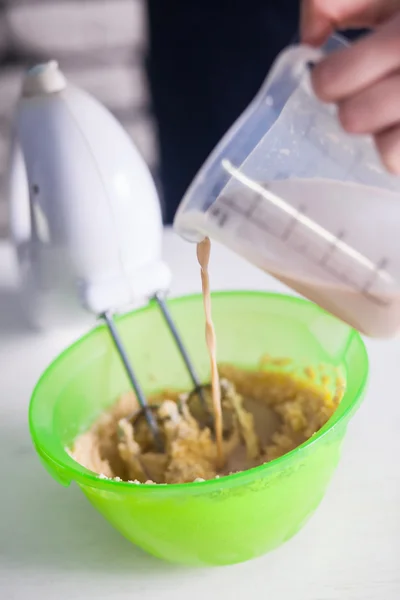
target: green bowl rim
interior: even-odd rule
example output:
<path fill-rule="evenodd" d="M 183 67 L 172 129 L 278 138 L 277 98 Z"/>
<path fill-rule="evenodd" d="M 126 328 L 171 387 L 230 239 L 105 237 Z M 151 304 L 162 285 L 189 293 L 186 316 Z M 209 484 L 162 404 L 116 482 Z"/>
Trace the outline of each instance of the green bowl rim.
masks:
<path fill-rule="evenodd" d="M 195 489 L 199 492 L 199 486 L 220 487 L 222 483 L 237 483 L 239 479 L 244 483 L 247 478 L 253 478 L 256 473 L 263 474 L 273 471 L 286 463 L 303 454 L 340 424 L 357 406 L 361 400 L 367 386 L 369 373 L 369 363 L 367 351 L 360 333 L 349 326 L 352 336 L 358 343 L 364 372 L 360 386 L 356 392 L 352 401 L 336 420 L 332 417 L 323 428 L 308 440 L 293 450 L 276 459 L 253 468 L 205 481 L 175 484 L 134 484 L 109 478 L 101 478 L 96 474 L 77 463 L 65 450 L 65 462 L 56 459 L 43 448 L 37 438 L 32 416 L 33 406 L 42 383 L 72 349 L 81 344 L 98 329 L 105 328 L 105 324 L 99 324 L 80 337 L 57 355 L 43 372 L 36 384 L 32 393 L 29 408 L 29 428 L 36 450 L 46 457 L 55 465 L 62 470 L 67 470 L 71 481 L 75 478 L 81 484 L 95 484 L 96 488 L 107 488 L 118 485 L 121 489 L 130 490 L 138 493 L 158 489 L 165 494 L 168 489 L 172 492 L 184 489 L 188 491 Z M 284 293 L 253 290 L 226 290 L 213 292 L 211 297 L 236 296 L 262 296 L 266 298 L 277 299 L 292 303 L 313 306 L 314 310 L 335 319 L 335 317 L 314 303 L 304 298 Z M 154 301 L 144 306 L 115 317 L 117 322 L 122 322 L 131 317 L 153 309 Z M 170 298 L 169 303 L 175 305 L 192 299 L 201 297 L 201 293 L 194 293 Z"/>

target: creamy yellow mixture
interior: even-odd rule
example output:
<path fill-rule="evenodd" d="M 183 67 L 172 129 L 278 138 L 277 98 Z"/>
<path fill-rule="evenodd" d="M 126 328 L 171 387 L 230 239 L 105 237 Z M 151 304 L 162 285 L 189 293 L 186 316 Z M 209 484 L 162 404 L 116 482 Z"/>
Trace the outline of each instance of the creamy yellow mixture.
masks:
<path fill-rule="evenodd" d="M 340 376 L 333 381 L 324 375 L 316 377 L 314 370 L 310 368 L 300 375 L 285 364 L 291 361 L 263 358 L 257 371 L 249 371 L 228 365 L 220 365 L 223 424 L 223 466 L 219 462 L 214 430 L 211 391 L 207 390 L 207 410 L 203 409 L 197 396 L 174 390 L 167 390 L 149 399 L 154 409 L 164 440 L 164 453 L 157 453 L 144 418 L 126 419 L 139 408 L 133 392 L 126 393 L 85 432 L 77 438 L 69 452 L 76 461 L 103 477 L 120 479 L 134 483 L 180 483 L 210 479 L 251 468 L 274 459 L 292 450 L 315 434 L 330 419 L 341 399 L 345 388 Z"/>

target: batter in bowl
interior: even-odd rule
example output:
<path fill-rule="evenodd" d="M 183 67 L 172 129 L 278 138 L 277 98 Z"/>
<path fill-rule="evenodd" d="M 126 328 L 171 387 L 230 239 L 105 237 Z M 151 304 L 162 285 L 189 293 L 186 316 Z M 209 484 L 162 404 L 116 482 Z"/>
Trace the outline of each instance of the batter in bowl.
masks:
<path fill-rule="evenodd" d="M 221 382 L 224 464 L 219 463 L 213 420 L 208 418 L 211 414 L 212 398 L 209 392 L 207 397 L 211 413 L 203 412 L 198 398 L 181 391 L 167 390 L 150 398 L 164 438 L 165 451 L 157 454 L 144 417 L 133 424 L 125 419 L 139 408 L 134 394 L 130 392 L 124 395 L 106 412 L 100 417 L 88 431 L 77 438 L 69 451 L 72 457 L 80 464 L 103 477 L 114 478 L 137 483 L 182 483 L 213 478 L 248 469 L 277 458 L 299 446 L 317 432 L 332 416 L 343 395 L 344 387 L 342 378 L 333 374 L 329 377 L 321 370 L 309 368 L 298 371 L 285 359 L 262 357 L 258 370 L 251 371 L 228 365 L 218 365 Z"/>

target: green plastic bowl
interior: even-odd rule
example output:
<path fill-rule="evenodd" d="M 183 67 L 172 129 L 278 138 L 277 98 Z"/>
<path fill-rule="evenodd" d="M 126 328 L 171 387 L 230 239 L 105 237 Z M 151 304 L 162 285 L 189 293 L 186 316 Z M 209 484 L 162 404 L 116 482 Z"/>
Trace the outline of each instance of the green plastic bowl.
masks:
<path fill-rule="evenodd" d="M 96 509 L 125 537 L 151 554 L 169 561 L 191 565 L 225 565 L 245 561 L 272 550 L 293 536 L 304 524 L 319 504 L 339 460 L 341 447 L 349 420 L 359 405 L 366 387 L 368 363 L 365 347 L 358 333 L 308 301 L 284 295 L 252 292 L 231 292 L 213 294 L 213 313 L 218 339 L 218 360 L 253 369 L 263 354 L 292 358 L 299 369 L 324 363 L 329 371 L 339 369 L 346 382 L 346 393 L 336 413 L 324 428 L 299 448 L 272 462 L 247 471 L 210 481 L 179 485 L 138 485 L 101 479 L 75 462 L 64 449 L 82 432 L 122 393 L 129 389 L 129 383 L 106 329 L 102 326 L 95 329 L 61 354 L 43 374 L 34 391 L 30 406 L 30 428 L 35 447 L 44 465 L 56 480 L 66 486 L 75 481 Z M 166 387 L 190 388 L 191 382 L 157 306 L 151 305 L 118 319 L 118 326 L 137 374 L 147 393 Z M 170 309 L 201 378 L 208 379 L 209 363 L 205 348 L 202 296 L 197 295 L 170 300 Z"/>

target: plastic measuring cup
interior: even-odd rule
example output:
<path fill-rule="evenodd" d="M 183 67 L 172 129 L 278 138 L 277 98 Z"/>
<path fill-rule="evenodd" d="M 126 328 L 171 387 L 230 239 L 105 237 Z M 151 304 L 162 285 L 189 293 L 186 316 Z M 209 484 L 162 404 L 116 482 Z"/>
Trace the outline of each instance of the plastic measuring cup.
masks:
<path fill-rule="evenodd" d="M 264 85 L 256 98 L 218 145 L 193 182 L 182 202 L 175 219 L 174 228 L 189 241 L 200 241 L 206 235 L 221 242 L 367 335 L 382 337 L 394 336 L 400 329 L 400 247 L 398 243 L 400 232 L 400 179 L 384 171 L 371 137 L 349 135 L 340 126 L 333 107 L 319 102 L 311 88 L 309 63 L 317 62 L 323 55 L 344 45 L 343 39 L 335 36 L 320 50 L 299 46 L 289 48 L 278 57 Z"/>
<path fill-rule="evenodd" d="M 254 292 L 217 293 L 213 297 L 213 312 L 218 340 L 218 361 L 255 369 L 264 353 L 292 358 L 300 372 L 306 366 L 326 365 L 326 374 L 338 369 L 346 382 L 346 392 L 338 409 L 326 426 L 301 447 L 276 460 L 248 471 L 211 481 L 177 485 L 138 485 L 102 479 L 75 462 L 64 449 L 82 432 L 121 394 L 129 390 L 129 383 L 107 332 L 101 325 L 62 353 L 43 374 L 32 396 L 29 418 L 31 435 L 40 458 L 52 476 L 64 486 L 75 481 L 95 508 L 124 536 L 153 555 L 170 561 L 194 565 L 221 565 L 244 561 L 263 554 L 289 539 L 300 529 L 319 504 L 340 457 L 341 446 L 349 420 L 360 403 L 366 386 L 368 363 L 365 348 L 359 334 L 310 302 L 287 296 Z M 192 387 L 191 381 L 158 308 L 151 306 L 118 319 L 118 326 L 138 377 L 147 392 L 168 388 Z M 203 380 L 209 379 L 209 362 L 204 342 L 204 318 L 202 298 L 199 294 L 170 301 L 171 312 Z"/>

